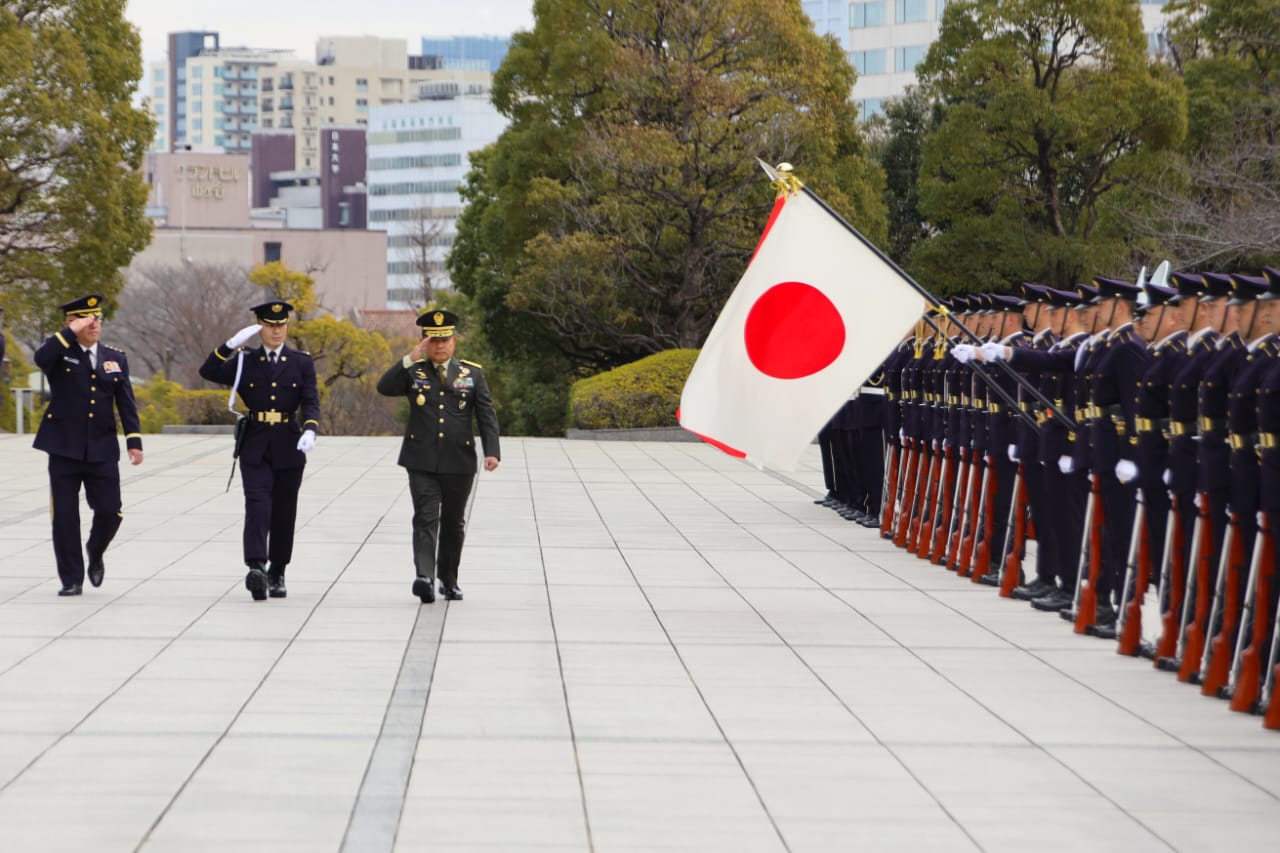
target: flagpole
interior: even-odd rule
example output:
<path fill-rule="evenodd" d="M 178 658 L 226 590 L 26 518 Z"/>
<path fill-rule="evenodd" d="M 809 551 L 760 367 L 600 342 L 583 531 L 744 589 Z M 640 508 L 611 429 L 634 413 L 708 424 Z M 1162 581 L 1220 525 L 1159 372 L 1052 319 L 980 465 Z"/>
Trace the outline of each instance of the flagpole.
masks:
<path fill-rule="evenodd" d="M 917 282 L 824 201 L 792 175 L 789 164 L 782 164 L 776 170 L 760 158 L 756 158 L 761 167 L 782 192 L 803 192 L 889 267 L 942 315 L 947 317 L 973 341 L 982 344 L 982 339 L 966 326 L 938 299 Z M 1003 360 L 996 361 L 1012 379 L 1025 389 L 1054 416 L 1064 423 L 1069 429 L 1074 430 L 1076 425 L 1071 419 L 1035 386 Z M 1031 415 L 1020 407 L 1016 399 L 990 376 L 975 359 L 967 364 L 1015 412 L 1039 432 L 1039 426 Z M 941 328 L 926 314 L 921 318 L 941 335 Z"/>

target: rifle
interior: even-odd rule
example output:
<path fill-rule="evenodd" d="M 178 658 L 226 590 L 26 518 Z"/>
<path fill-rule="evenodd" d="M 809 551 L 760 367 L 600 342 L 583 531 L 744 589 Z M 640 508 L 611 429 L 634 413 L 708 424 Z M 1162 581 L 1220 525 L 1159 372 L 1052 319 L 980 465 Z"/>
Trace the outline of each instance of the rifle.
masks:
<path fill-rule="evenodd" d="M 918 510 L 913 517 L 907 534 L 905 546 L 909 553 L 918 553 L 921 531 L 930 512 L 930 500 L 936 490 L 937 474 L 940 458 L 939 452 L 926 444 L 925 449 L 928 454 L 929 461 L 924 477 L 923 489 L 918 486 L 919 505 Z"/>
<path fill-rule="evenodd" d="M 1133 528 L 1127 556 L 1125 577 L 1117 623 L 1118 654 L 1134 656 L 1138 654 L 1141 643 L 1142 629 L 1142 606 L 1149 579 L 1150 568 L 1148 559 L 1141 553 L 1149 532 L 1143 491 L 1139 489 L 1137 493 Z M 1166 529 L 1164 548 L 1168 550 L 1170 530 Z"/>
<path fill-rule="evenodd" d="M 1091 482 L 1092 514 L 1086 521 L 1085 527 L 1089 537 L 1089 570 L 1087 579 L 1077 579 L 1078 606 L 1074 620 L 1074 632 L 1084 633 L 1095 624 L 1097 607 L 1097 586 L 1101 576 L 1102 550 L 1102 532 L 1104 524 L 1104 514 L 1100 490 L 1101 476 L 1097 474 L 1091 474 Z"/>
<path fill-rule="evenodd" d="M 1265 728 L 1272 730 L 1280 729 L 1280 702 L 1273 702 L 1275 682 L 1280 675 L 1277 671 L 1280 667 L 1278 660 L 1280 653 L 1280 608 L 1277 608 L 1277 615 L 1272 631 L 1272 642 L 1268 658 L 1266 682 L 1263 688 L 1260 706 L 1264 714 L 1263 724 Z"/>
<path fill-rule="evenodd" d="M 1177 677 L 1179 681 L 1195 683 L 1198 676 L 1206 640 L 1205 628 L 1210 602 L 1211 588 L 1210 579 L 1212 567 L 1212 521 L 1209 494 L 1201 492 L 1200 497 L 1200 509 L 1197 519 L 1197 525 L 1201 530 L 1198 550 L 1193 546 L 1195 570 L 1190 576 L 1191 587 L 1184 605 L 1184 617 L 1183 638 Z"/>
<path fill-rule="evenodd" d="M 949 444 L 944 452 L 944 468 L 941 487 L 941 502 L 938 521 L 935 526 L 930 547 L 929 559 L 932 564 L 941 564 L 945 562 L 945 548 L 949 534 L 955 503 L 955 486 L 958 463 L 954 446 Z"/>
<path fill-rule="evenodd" d="M 893 540 L 894 545 L 900 548 L 905 547 L 907 536 L 915 505 L 916 494 L 924 461 L 924 456 L 921 439 L 911 438 L 911 457 L 909 474 L 904 493 L 903 503 L 898 514 L 896 521 L 897 526 Z"/>
<path fill-rule="evenodd" d="M 921 559 L 929 559 L 932 546 L 935 537 L 934 533 L 940 521 L 940 515 L 946 481 L 945 476 L 950 449 L 940 447 L 937 452 L 937 467 L 931 479 L 928 499 L 926 503 L 927 514 L 922 521 L 916 547 L 916 556 Z"/>
<path fill-rule="evenodd" d="M 1170 660 L 1176 655 L 1180 624 L 1178 616 L 1185 597 L 1186 574 L 1182 556 L 1185 537 L 1180 510 L 1181 501 L 1175 492 L 1171 500 L 1168 529 L 1171 535 L 1172 548 L 1167 549 L 1162 566 L 1162 577 L 1160 589 L 1161 605 L 1160 613 L 1161 631 L 1153 653 L 1153 666 L 1164 669 L 1168 665 L 1161 662 Z"/>
<path fill-rule="evenodd" d="M 892 514 L 894 497 L 893 493 L 896 488 L 896 460 L 898 456 L 898 448 L 887 441 L 884 444 L 884 466 L 879 514 L 881 521 L 879 527 L 882 536 L 885 525 L 884 519 L 886 514 Z"/>
<path fill-rule="evenodd" d="M 960 459 L 964 467 L 958 482 L 952 520 L 948 534 L 945 568 L 949 571 L 957 571 L 959 563 L 960 546 L 967 523 L 973 491 L 971 483 L 976 478 L 976 451 L 959 449 Z"/>
<path fill-rule="evenodd" d="M 1274 542 L 1265 513 L 1260 523 L 1250 563 L 1250 573 L 1242 617 L 1241 640 L 1238 644 L 1228 689 L 1230 693 L 1230 710 L 1251 714 L 1258 706 L 1262 679 L 1261 650 L 1266 638 L 1270 585 L 1274 580 Z M 1247 634 L 1249 642 L 1243 642 Z"/>
<path fill-rule="evenodd" d="M 1205 650 L 1199 673 L 1202 695 L 1217 696 L 1228 681 L 1232 650 L 1237 645 L 1240 607 L 1239 595 L 1241 570 L 1244 559 L 1244 542 L 1240 534 L 1238 513 L 1232 512 L 1225 533 L 1215 592 L 1206 635 L 1210 639 Z"/>
<path fill-rule="evenodd" d="M 995 492 L 998 487 L 998 480 L 995 470 L 996 463 L 993 455 L 987 454 L 986 465 L 990 476 L 984 476 L 983 492 L 978 515 L 980 520 L 982 536 L 975 549 L 974 564 L 970 577 L 972 582 L 977 583 L 990 572 L 992 555 L 990 541 L 994 534 L 995 500 Z"/>
<path fill-rule="evenodd" d="M 970 476 L 970 494 L 966 501 L 966 516 L 963 520 L 965 527 L 961 540 L 956 571 L 959 577 L 968 577 L 972 570 L 972 560 L 982 508 L 984 501 L 988 479 L 990 475 L 990 465 L 983 464 L 984 458 L 976 448 L 972 452 L 974 469 L 982 463 L 982 476 L 980 482 L 974 475 Z"/>
<path fill-rule="evenodd" d="M 1025 547 L 1028 504 L 1028 491 L 1025 480 L 1023 465 L 1019 462 L 1016 470 L 1008 522 L 1006 528 L 1006 540 L 1001 554 L 1005 555 L 1000 564 L 999 588 L 1001 597 L 1010 597 L 1014 588 L 1022 582 L 1022 552 Z"/>

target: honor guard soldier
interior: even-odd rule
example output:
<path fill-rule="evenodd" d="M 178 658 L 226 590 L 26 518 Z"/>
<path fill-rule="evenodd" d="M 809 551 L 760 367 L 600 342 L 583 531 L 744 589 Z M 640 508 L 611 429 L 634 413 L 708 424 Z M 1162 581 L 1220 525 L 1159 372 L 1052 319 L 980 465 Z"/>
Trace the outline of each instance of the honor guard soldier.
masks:
<path fill-rule="evenodd" d="M 105 572 L 104 553 L 117 532 L 123 517 L 118 463 L 120 456 L 115 410 L 119 412 L 131 465 L 143 463 L 141 431 L 125 353 L 100 342 L 104 299 L 95 293 L 60 305 L 67 325 L 46 339 L 34 354 L 35 363 L 44 373 L 51 390 L 51 399 L 35 435 L 34 448 L 47 452 L 51 494 L 52 539 L 61 586 L 58 596 L 81 596 L 86 569 L 80 541 L 79 495 L 82 484 L 93 516 L 90 536 L 84 547 L 88 557 L 88 578 L 95 588 L 102 584 Z"/>
<path fill-rule="evenodd" d="M 198 372 L 207 380 L 234 388 L 249 411 L 241 426 L 244 430 L 238 454 L 245 501 L 243 553 L 248 570 L 244 582 L 254 601 L 286 597 L 285 572 L 292 556 L 298 496 L 308 453 L 315 447 L 319 413 L 319 400 L 314 363 L 310 354 L 286 346 L 291 304 L 278 300 L 251 307 L 259 323 L 243 328 L 211 353 Z M 256 334 L 261 334 L 263 345 L 255 349 L 241 347 Z"/>
<path fill-rule="evenodd" d="M 398 463 L 407 470 L 413 507 L 413 546 L 416 575 L 411 591 L 425 604 L 435 601 L 432 577 L 438 574 L 441 594 L 450 601 L 464 597 L 457 581 L 465 533 L 465 508 L 477 474 L 475 427 L 479 429 L 486 471 L 496 470 L 500 461 L 498 421 L 483 369 L 479 364 L 454 358 L 459 317 L 445 309 L 429 309 L 416 319 L 424 337 L 403 360 L 391 366 L 378 381 L 377 391 L 384 396 L 408 398 L 409 415 Z"/>

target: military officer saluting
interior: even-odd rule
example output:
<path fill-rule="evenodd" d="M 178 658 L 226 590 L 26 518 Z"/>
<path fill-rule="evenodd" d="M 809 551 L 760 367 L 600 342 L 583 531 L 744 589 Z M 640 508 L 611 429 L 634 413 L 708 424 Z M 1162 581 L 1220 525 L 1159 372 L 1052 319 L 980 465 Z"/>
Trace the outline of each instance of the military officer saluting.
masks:
<path fill-rule="evenodd" d="M 314 364 L 310 355 L 285 345 L 292 306 L 280 299 L 250 308 L 260 322 L 242 329 L 213 351 L 200 368 L 200 375 L 211 382 L 234 387 L 249 410 L 239 460 L 245 503 L 243 555 L 249 570 L 244 583 L 254 601 L 286 597 L 285 572 L 292 555 L 298 496 L 308 453 L 314 448 L 319 422 L 319 401 Z M 253 350 L 240 347 L 259 332 L 264 345 Z"/>
<path fill-rule="evenodd" d="M 457 579 L 465 532 L 465 509 L 477 472 L 474 424 L 479 428 L 486 472 L 496 470 L 500 460 L 497 416 L 481 365 L 454 358 L 459 317 L 451 311 L 431 308 L 417 318 L 423 337 L 410 353 L 389 368 L 378 381 L 377 391 L 384 396 L 408 398 L 409 415 L 398 463 L 407 469 L 413 508 L 413 545 L 416 576 L 411 590 L 424 603 L 434 602 L 433 576 L 438 574 L 442 596 L 452 601 L 463 598 Z"/>
<path fill-rule="evenodd" d="M 51 492 L 52 538 L 60 583 L 59 596 L 80 596 L 86 571 L 80 540 L 79 493 L 82 485 L 94 516 L 91 531 L 85 546 L 88 556 L 88 578 L 94 587 L 102 585 L 105 570 L 103 555 L 122 523 L 122 503 L 118 465 L 120 454 L 114 410 L 118 410 L 131 464 L 137 465 L 143 462 L 141 430 L 124 351 L 100 343 L 103 298 L 94 293 L 61 305 L 67 325 L 44 341 L 34 354 L 35 363 L 43 370 L 52 391 L 49 405 L 36 433 L 34 448 L 47 452 Z"/>

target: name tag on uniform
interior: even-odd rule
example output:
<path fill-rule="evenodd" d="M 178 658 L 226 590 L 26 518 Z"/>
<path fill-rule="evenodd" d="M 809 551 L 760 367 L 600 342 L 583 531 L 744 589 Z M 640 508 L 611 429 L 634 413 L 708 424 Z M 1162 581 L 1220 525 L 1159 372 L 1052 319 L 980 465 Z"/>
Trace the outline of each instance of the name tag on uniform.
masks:
<path fill-rule="evenodd" d="M 63 356 L 63 360 L 68 363 L 77 365 L 80 363 L 79 359 L 68 356 Z"/>
<path fill-rule="evenodd" d="M 118 363 L 111 360 L 102 362 L 102 370 L 104 374 L 122 373 L 121 369 Z"/>

